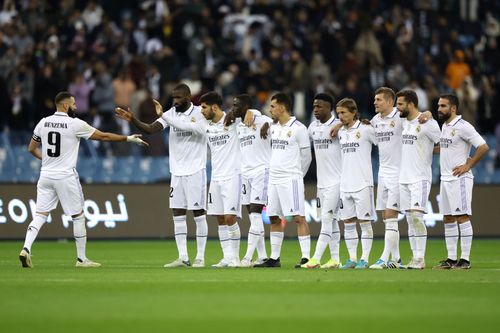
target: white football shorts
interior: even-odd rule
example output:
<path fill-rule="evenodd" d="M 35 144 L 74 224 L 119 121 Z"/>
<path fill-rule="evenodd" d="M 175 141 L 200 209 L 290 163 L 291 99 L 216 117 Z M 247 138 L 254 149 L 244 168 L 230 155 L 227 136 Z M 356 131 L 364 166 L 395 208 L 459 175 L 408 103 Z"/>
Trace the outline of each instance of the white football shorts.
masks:
<path fill-rule="evenodd" d="M 208 196 L 208 206 L 207 215 L 235 215 L 241 218 L 241 196 L 242 178 L 239 173 L 231 178 L 224 180 L 214 181 L 216 180 L 211 180 Z"/>
<path fill-rule="evenodd" d="M 400 211 L 400 197 L 399 182 L 398 178 L 390 178 L 379 176 L 378 181 L 377 191 L 376 206 L 376 210 L 384 210 L 388 209 L 396 211 Z"/>
<path fill-rule="evenodd" d="M 282 217 L 291 216 L 305 216 L 304 199 L 305 201 L 303 178 L 298 179 L 288 179 L 285 183 L 275 184 L 269 184 L 269 193 L 267 209 L 268 216 L 278 216 Z"/>
<path fill-rule="evenodd" d="M 170 208 L 193 210 L 206 210 L 206 197 L 207 193 L 206 184 L 206 170 L 203 169 L 194 174 L 185 176 L 178 176 L 172 175 L 171 180 L 169 196 L 170 196 Z"/>
<path fill-rule="evenodd" d="M 374 204 L 373 186 L 368 186 L 357 192 L 340 192 L 340 211 L 341 219 L 344 220 L 350 219 L 355 217 L 361 220 L 370 220 L 372 221 L 376 219 L 376 214 Z"/>
<path fill-rule="evenodd" d="M 418 210 L 427 213 L 427 203 L 431 185 L 429 181 L 424 180 L 409 184 L 400 184 L 400 199 L 401 211 L 414 210 Z"/>
<path fill-rule="evenodd" d="M 462 177 L 458 179 L 450 181 L 441 181 L 440 188 L 440 200 L 439 205 L 441 214 L 446 215 L 472 215 L 471 203 L 472 201 L 473 179 L 468 177 Z"/>
<path fill-rule="evenodd" d="M 265 205 L 267 204 L 268 190 L 269 173 L 269 169 L 266 169 L 254 176 L 250 177 L 242 176 L 242 190 L 241 188 L 242 205 L 256 204 Z"/>
<path fill-rule="evenodd" d="M 82 212 L 84 207 L 84 198 L 82 189 L 77 172 L 75 170 L 74 175 L 61 179 L 52 179 L 47 177 L 41 176 L 37 184 L 36 212 L 49 212 L 57 207 L 58 202 L 60 202 L 64 212 L 67 216 L 76 215 Z"/>
<path fill-rule="evenodd" d="M 327 214 L 329 211 L 333 216 L 336 220 L 339 216 L 340 202 L 340 184 L 336 184 L 330 187 L 322 188 L 317 188 L 317 204 L 318 212 L 320 217 Z"/>

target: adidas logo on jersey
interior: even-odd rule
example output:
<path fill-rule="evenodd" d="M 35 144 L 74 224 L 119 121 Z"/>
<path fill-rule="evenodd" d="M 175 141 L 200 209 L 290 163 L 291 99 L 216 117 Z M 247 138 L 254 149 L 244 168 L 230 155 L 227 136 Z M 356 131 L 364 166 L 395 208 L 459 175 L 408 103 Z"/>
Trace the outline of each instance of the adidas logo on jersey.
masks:
<path fill-rule="evenodd" d="M 371 214 L 367 213 L 366 212 L 365 217 L 370 217 L 370 215 Z"/>
<path fill-rule="evenodd" d="M 233 207 L 229 210 L 234 211 L 235 211 L 235 207 Z"/>
<path fill-rule="evenodd" d="M 414 206 L 419 207 L 419 203 L 418 202 L 414 204 Z"/>
<path fill-rule="evenodd" d="M 290 209 L 290 212 L 293 213 L 293 209 Z"/>
<path fill-rule="evenodd" d="M 258 196 L 253 200 L 260 200 L 260 197 Z"/>
<path fill-rule="evenodd" d="M 398 205 L 399 204 L 395 203 L 391 206 L 396 207 L 398 207 Z"/>
<path fill-rule="evenodd" d="M 460 209 L 458 208 L 454 211 L 459 212 L 460 212 Z"/>
<path fill-rule="evenodd" d="M 193 205 L 196 207 L 200 206 L 199 205 L 197 202 Z"/>

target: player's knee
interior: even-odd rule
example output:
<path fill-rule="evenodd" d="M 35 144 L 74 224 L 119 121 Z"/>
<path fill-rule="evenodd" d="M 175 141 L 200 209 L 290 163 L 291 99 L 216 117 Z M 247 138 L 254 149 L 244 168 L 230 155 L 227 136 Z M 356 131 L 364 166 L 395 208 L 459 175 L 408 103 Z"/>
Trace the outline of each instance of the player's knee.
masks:
<path fill-rule="evenodd" d="M 205 215 L 205 210 L 201 209 L 202 210 L 193 210 L 193 214 L 196 218 L 197 217 Z M 174 214 L 175 216 L 175 213 Z"/>
<path fill-rule="evenodd" d="M 464 223 L 470 221 L 470 216 L 468 215 L 459 215 L 461 216 L 457 216 L 456 218 L 459 224 Z"/>
<path fill-rule="evenodd" d="M 449 215 L 444 215 L 443 220 L 444 223 L 452 223 L 457 221 L 457 218 L 455 216 Z"/>

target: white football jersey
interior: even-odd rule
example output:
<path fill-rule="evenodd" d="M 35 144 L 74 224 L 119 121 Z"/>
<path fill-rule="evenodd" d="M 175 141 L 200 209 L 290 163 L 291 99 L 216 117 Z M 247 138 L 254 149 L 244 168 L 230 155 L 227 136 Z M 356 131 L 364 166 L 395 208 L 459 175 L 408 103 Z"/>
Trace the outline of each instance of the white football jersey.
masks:
<path fill-rule="evenodd" d="M 368 186 L 373 186 L 372 157 L 371 159 L 372 145 L 377 145 L 374 128 L 370 125 L 364 125 L 358 119 L 352 127 L 347 129 L 343 126 L 338 133 L 342 158 L 342 168 L 340 186 L 341 192 L 357 192 Z"/>
<path fill-rule="evenodd" d="M 41 143 L 42 157 L 41 175 L 53 179 L 62 179 L 74 175 L 79 151 L 80 138 L 89 139 L 96 129 L 81 119 L 69 117 L 65 112 L 55 112 L 54 114 L 41 120 L 34 129 L 33 140 Z"/>
<path fill-rule="evenodd" d="M 340 146 L 338 138 L 332 138 L 330 135 L 330 130 L 341 122 L 333 114 L 331 118 L 324 123 L 322 123 L 317 119 L 311 123 L 308 129 L 310 138 L 312 139 L 315 153 L 317 172 L 317 188 L 326 188 L 340 183 L 342 164 Z"/>
<path fill-rule="evenodd" d="M 453 168 L 465 164 L 470 154 L 471 146 L 478 147 L 486 143 L 484 139 L 481 136 L 469 122 L 463 120 L 461 116 L 458 116 L 448 124 L 444 123 L 442 128 L 440 140 L 440 158 L 441 180 L 448 181 L 460 178 L 453 175 Z M 461 177 L 473 178 L 472 170 L 460 176 Z"/>
<path fill-rule="evenodd" d="M 195 174 L 200 170 L 206 168 L 207 156 L 207 141 L 205 136 L 190 130 L 183 130 L 172 127 L 169 134 L 169 162 L 171 174 L 178 176 L 183 176 Z M 162 124 L 165 129 L 168 125 L 164 117 L 173 117 L 188 123 L 195 122 L 207 122 L 201 112 L 201 107 L 191 104 L 187 111 L 183 112 L 176 112 L 176 108 L 173 107 L 164 113 L 162 117 L 156 120 Z"/>
<path fill-rule="evenodd" d="M 379 176 L 382 176 L 386 178 L 399 178 L 401 159 L 402 139 L 402 119 L 396 107 L 388 116 L 382 118 L 380 114 L 377 114 L 372 118 L 371 123 L 375 129 L 375 134 L 378 142 L 379 162 Z"/>
<path fill-rule="evenodd" d="M 402 153 L 399 182 L 402 184 L 409 184 L 418 182 L 423 180 L 432 182 L 432 160 L 434 144 L 439 142 L 441 132 L 438 123 L 432 119 L 423 124 L 420 124 L 417 117 L 411 121 L 403 119 L 402 146 Z"/>
<path fill-rule="evenodd" d="M 237 129 L 237 123 L 227 126 L 223 125 L 226 115 L 224 112 L 224 116 L 216 123 L 210 121 L 206 126 L 206 134 L 211 153 L 212 174 L 211 179 L 215 181 L 229 179 L 240 173 L 241 175 L 241 155 Z"/>
<path fill-rule="evenodd" d="M 264 170 L 269 168 L 271 153 L 271 147 L 270 138 L 262 139 L 260 135 L 260 130 L 264 123 L 272 124 L 272 119 L 264 115 L 260 116 L 256 115 L 254 117 L 254 122 L 253 126 L 249 127 L 242 122 L 237 125 L 238 136 L 239 140 L 241 154 L 242 172 L 244 176 L 252 177 L 260 173 Z"/>
<path fill-rule="evenodd" d="M 272 148 L 270 164 L 270 178 L 269 182 L 272 184 L 280 184 L 286 182 L 291 179 L 303 178 L 301 155 L 300 151 L 303 147 L 310 149 L 310 143 L 307 128 L 294 117 L 292 117 L 286 124 L 282 125 L 280 123 L 272 124 L 270 128 L 271 138 L 271 146 Z"/>

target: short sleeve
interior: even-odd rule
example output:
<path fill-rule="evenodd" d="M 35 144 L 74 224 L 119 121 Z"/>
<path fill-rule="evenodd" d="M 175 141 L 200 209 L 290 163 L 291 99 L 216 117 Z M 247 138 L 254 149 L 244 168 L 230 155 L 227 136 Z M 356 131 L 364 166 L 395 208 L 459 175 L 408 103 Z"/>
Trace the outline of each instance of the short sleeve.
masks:
<path fill-rule="evenodd" d="M 310 148 L 310 141 L 307 129 L 306 128 L 304 125 L 302 125 L 298 127 L 297 132 L 297 141 L 300 149 L 301 148 Z"/>
<path fill-rule="evenodd" d="M 460 137 L 467 142 L 471 144 L 476 148 L 484 144 L 486 144 L 486 142 L 482 137 L 470 123 L 467 123 L 467 125 L 463 127 L 463 128 L 460 134 Z"/>
<path fill-rule="evenodd" d="M 376 139 L 375 129 L 374 127 L 370 125 L 366 125 L 366 131 L 370 142 L 374 145 L 378 145 L 378 141 Z"/>
<path fill-rule="evenodd" d="M 162 117 L 158 118 L 156 121 L 160 123 L 163 127 L 163 129 L 167 128 L 168 126 L 168 124 L 163 117 L 167 117 L 165 112 L 162 116 Z"/>
<path fill-rule="evenodd" d="M 425 124 L 427 124 L 425 134 L 429 139 L 431 141 L 435 144 L 439 142 L 441 134 L 441 131 L 438 124 L 436 120 L 432 119 Z"/>
<path fill-rule="evenodd" d="M 75 119 L 76 122 L 75 127 L 75 136 L 87 140 L 92 136 L 96 129 L 83 120 L 76 118 Z"/>
<path fill-rule="evenodd" d="M 41 133 L 42 123 L 44 120 L 43 118 L 36 126 L 33 133 L 32 139 L 37 142 L 41 142 Z"/>

